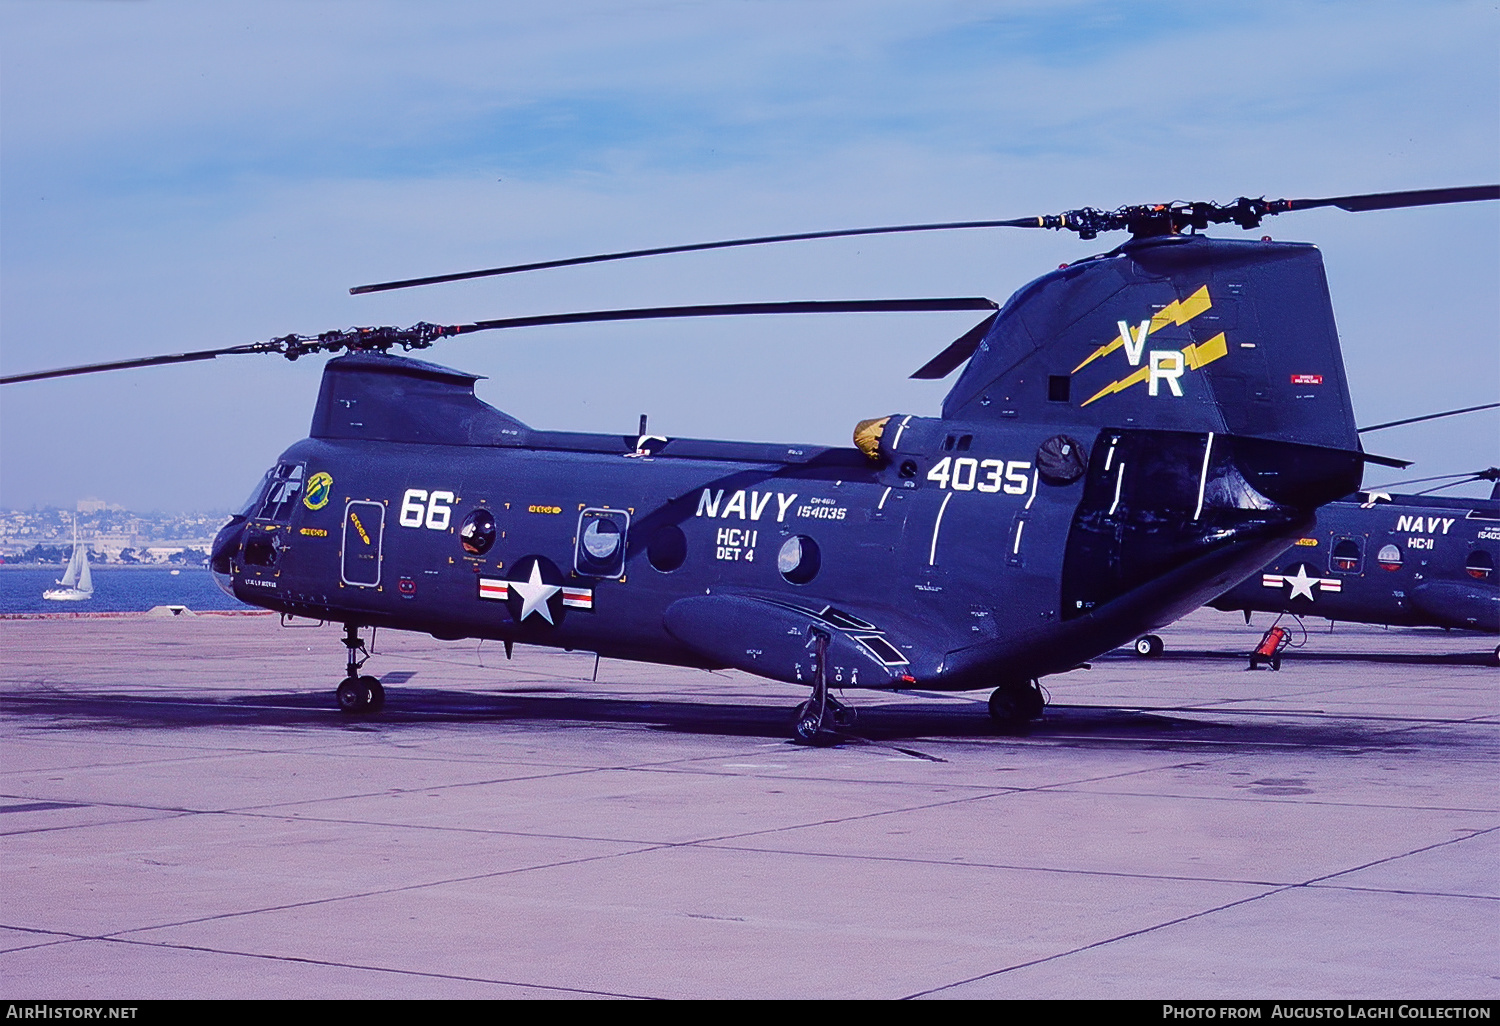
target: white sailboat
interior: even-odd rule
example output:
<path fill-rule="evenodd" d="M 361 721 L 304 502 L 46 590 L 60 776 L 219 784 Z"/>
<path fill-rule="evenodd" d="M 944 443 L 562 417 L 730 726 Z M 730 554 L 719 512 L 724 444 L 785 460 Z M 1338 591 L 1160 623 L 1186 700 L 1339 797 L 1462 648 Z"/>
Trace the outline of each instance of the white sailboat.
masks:
<path fill-rule="evenodd" d="M 62 587 L 45 590 L 43 599 L 61 601 L 76 601 L 90 599 L 94 590 L 87 555 L 87 547 L 79 544 L 77 538 L 77 526 L 75 521 L 74 528 L 74 544 L 72 554 L 63 577 L 57 583 Z"/>

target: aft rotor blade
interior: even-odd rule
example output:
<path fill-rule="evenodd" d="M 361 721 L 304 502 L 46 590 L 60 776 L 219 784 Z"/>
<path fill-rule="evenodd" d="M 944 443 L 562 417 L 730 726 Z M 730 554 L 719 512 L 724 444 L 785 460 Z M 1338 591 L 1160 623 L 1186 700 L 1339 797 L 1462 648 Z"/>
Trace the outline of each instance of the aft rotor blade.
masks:
<path fill-rule="evenodd" d="M 771 235 L 605 253 L 361 285 L 348 290 L 354 295 L 515 273 L 661 255 L 799 241 L 918 232 L 1009 227 L 1070 230 L 1089 240 L 1106 231 L 1129 230 L 1137 236 L 1166 234 L 1232 221 L 1247 229 L 1258 226 L 1265 216 L 1301 209 L 1335 206 L 1353 212 L 1500 199 L 1500 185 L 1477 186 L 1290 200 L 1240 199 L 1231 204 L 1203 203 L 1177 203 L 1130 206 L 1111 211 L 1084 208 L 1057 214 L 1008 219 L 923 223 Z"/>
<path fill-rule="evenodd" d="M 450 333 L 463 334 L 477 331 L 547 325 L 616 321 L 667 319 L 718 316 L 815 313 L 906 312 L 928 312 L 999 309 L 995 301 L 982 297 L 887 300 L 809 301 L 699 305 L 608 310 L 497 319 L 456 326 Z"/>
<path fill-rule="evenodd" d="M 1329 206 L 1335 206 L 1346 211 L 1355 212 L 1500 199 L 1500 185 L 1484 185 L 1479 186 L 1368 194 L 1328 198 L 1287 200 L 1288 209 L 1305 209 Z"/>
<path fill-rule="evenodd" d="M 85 365 L 0 377 L 0 385 L 107 371 L 208 360 L 221 356 L 264 351 L 255 344 L 220 349 L 164 355 L 127 360 Z"/>
<path fill-rule="evenodd" d="M 1449 481 L 1450 483 L 1426 491 L 1433 491 L 1457 486 L 1479 480 L 1500 480 L 1500 469 L 1492 467 L 1479 471 L 1455 473 L 1401 481 L 1379 486 L 1373 489 L 1365 489 L 1365 491 L 1381 491 L 1436 481 Z"/>
<path fill-rule="evenodd" d="M 1492 468 L 1483 471 L 1477 472 L 1469 476 L 1466 480 L 1454 482 L 1425 489 L 1415 494 L 1421 496 L 1459 486 L 1484 480 L 1494 482 L 1500 479 L 1500 468 Z M 1492 491 L 1492 500 L 1494 495 Z"/>
<path fill-rule="evenodd" d="M 972 356 L 996 320 L 998 312 L 986 318 L 948 346 L 910 376 L 912 379 L 939 380 L 945 377 Z"/>
<path fill-rule="evenodd" d="M 1383 423 L 1357 429 L 1359 434 L 1397 426 L 1421 422 L 1500 407 L 1500 402 L 1481 405 Z"/>
<path fill-rule="evenodd" d="M 357 286 L 349 289 L 350 294 L 362 294 L 515 273 L 668 254 L 732 248 L 786 242 L 872 235 L 1003 227 L 1044 227 L 1038 217 L 1016 219 L 914 224 L 751 237 L 710 242 L 631 250 L 415 278 Z"/>

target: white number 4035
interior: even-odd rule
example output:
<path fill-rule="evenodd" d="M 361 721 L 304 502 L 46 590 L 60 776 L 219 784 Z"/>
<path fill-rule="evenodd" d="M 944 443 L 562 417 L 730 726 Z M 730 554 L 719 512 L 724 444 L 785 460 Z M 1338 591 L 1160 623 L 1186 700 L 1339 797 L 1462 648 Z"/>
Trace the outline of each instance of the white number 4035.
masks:
<path fill-rule="evenodd" d="M 452 491 L 428 491 L 421 489 L 408 489 L 404 494 L 400 511 L 399 524 L 404 527 L 425 527 L 434 530 L 446 530 L 450 522 L 451 505 L 456 497 Z"/>
<path fill-rule="evenodd" d="M 937 482 L 940 487 L 963 491 L 974 490 L 993 493 L 1003 491 L 1007 494 L 1025 494 L 1030 483 L 1029 476 L 1024 472 L 1031 468 L 1030 462 L 1022 461 L 978 460 L 971 458 L 957 458 L 945 457 L 927 473 L 927 479 Z"/>

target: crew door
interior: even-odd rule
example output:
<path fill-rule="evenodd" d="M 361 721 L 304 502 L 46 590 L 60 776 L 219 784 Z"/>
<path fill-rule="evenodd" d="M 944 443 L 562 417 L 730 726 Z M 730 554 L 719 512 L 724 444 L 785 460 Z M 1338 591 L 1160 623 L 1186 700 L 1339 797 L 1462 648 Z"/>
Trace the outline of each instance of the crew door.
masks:
<path fill-rule="evenodd" d="M 383 551 L 383 534 L 385 507 L 383 503 L 365 500 L 350 500 L 346 506 L 343 522 L 341 560 L 341 576 L 344 584 L 359 587 L 378 587 L 381 582 Z"/>

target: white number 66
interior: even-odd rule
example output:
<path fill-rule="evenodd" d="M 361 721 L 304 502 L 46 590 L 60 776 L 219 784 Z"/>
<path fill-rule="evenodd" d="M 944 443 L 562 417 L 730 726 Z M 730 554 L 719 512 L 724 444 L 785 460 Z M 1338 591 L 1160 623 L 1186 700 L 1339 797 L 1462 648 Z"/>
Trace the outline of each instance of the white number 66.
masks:
<path fill-rule="evenodd" d="M 451 505 L 456 497 L 453 492 L 440 490 L 429 493 L 422 489 L 408 489 L 404 494 L 400 511 L 399 524 L 404 527 L 424 527 L 434 530 L 446 530 L 450 524 Z"/>

